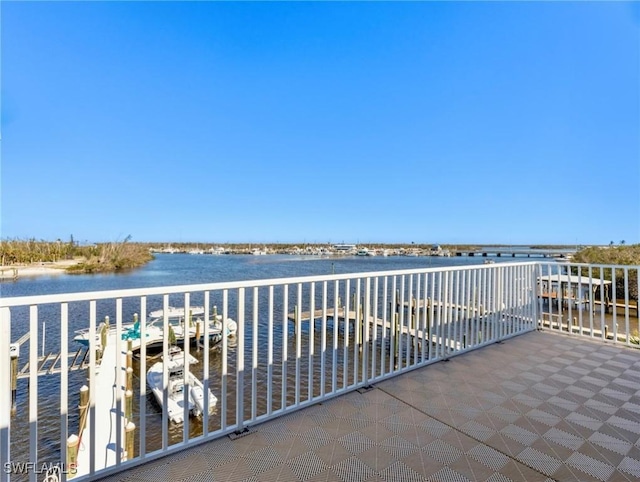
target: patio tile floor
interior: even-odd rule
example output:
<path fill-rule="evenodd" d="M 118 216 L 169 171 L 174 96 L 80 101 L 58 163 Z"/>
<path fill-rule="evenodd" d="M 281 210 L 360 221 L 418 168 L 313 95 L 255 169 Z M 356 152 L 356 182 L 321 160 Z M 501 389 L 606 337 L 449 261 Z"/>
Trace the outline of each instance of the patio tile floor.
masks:
<path fill-rule="evenodd" d="M 634 481 L 640 479 L 640 350 L 547 332 L 532 332 L 380 382 L 370 391 L 354 392 L 250 428 L 250 433 L 234 440 L 226 437 L 144 464 L 101 481 L 176 481 L 187 482 L 216 481 L 447 481 Z"/>

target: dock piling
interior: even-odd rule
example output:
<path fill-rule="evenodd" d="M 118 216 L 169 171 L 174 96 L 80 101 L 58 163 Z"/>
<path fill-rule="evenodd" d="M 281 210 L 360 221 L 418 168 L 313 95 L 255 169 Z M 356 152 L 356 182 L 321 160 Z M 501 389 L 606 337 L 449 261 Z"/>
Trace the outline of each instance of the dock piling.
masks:
<path fill-rule="evenodd" d="M 127 367 L 126 372 L 126 383 L 125 390 L 133 390 L 133 368 L 131 367 Z"/>
<path fill-rule="evenodd" d="M 13 358 L 12 356 L 11 361 L 11 398 L 12 400 L 11 411 L 14 412 L 16 411 L 17 383 L 18 367 L 18 357 Z"/>
<path fill-rule="evenodd" d="M 79 436 L 82 436 L 86 423 L 88 413 L 89 403 L 89 388 L 87 385 L 83 385 L 80 390 L 80 402 L 78 407 L 79 409 L 79 423 L 78 432 Z M 77 459 L 77 452 L 76 457 Z"/>
<path fill-rule="evenodd" d="M 129 421 L 132 419 L 133 411 L 133 392 L 130 388 L 125 391 L 125 411 L 124 415 L 126 420 Z"/>
<path fill-rule="evenodd" d="M 134 437 L 136 425 L 130 421 L 125 425 L 125 442 L 126 460 L 132 460 L 135 456 L 134 448 L 135 448 Z"/>
<path fill-rule="evenodd" d="M 67 440 L 67 455 L 66 466 L 70 469 L 67 475 L 67 479 L 73 478 L 76 474 L 76 470 L 78 459 L 78 449 L 80 440 L 78 436 L 73 433 Z"/>

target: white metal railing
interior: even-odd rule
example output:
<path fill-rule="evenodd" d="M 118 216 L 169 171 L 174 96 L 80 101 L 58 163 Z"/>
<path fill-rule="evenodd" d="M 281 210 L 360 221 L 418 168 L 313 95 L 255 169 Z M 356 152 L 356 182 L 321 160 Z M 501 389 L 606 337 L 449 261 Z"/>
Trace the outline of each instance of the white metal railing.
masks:
<path fill-rule="evenodd" d="M 574 336 L 582 336 L 634 347 L 640 347 L 640 326 L 638 296 L 638 283 L 640 266 L 591 265 L 575 263 L 540 263 L 540 273 L 538 277 L 540 328 L 564 333 Z"/>
<path fill-rule="evenodd" d="M 42 480 L 48 470 L 61 479 L 88 480 L 115 472 L 218 437 L 241 432 L 255 424 L 443 359 L 538 328 L 544 303 L 537 290 L 545 267 L 537 263 L 517 263 L 308 277 L 0 299 L 0 480 Z M 185 352 L 196 356 L 201 363 L 184 369 L 185 382 L 191 370 L 203 383 L 206 408 L 210 389 L 219 400 L 215 411 L 191 419 L 185 407 L 183 424 L 173 425 L 148 390 L 146 372 L 157 358 L 143 342 L 135 359 L 127 359 L 128 345 L 122 337 L 136 313 L 144 321 L 151 310 L 173 306 L 185 307 L 205 306 L 204 320 L 209 320 L 215 311 L 238 322 L 235 337 L 225 337 L 213 348 L 208 323 L 203 323 L 201 342 L 192 344 L 194 338 L 184 321 Z M 78 329 L 89 329 L 87 353 L 79 351 L 72 337 Z M 100 323 L 107 316 L 115 325 L 105 347 L 101 347 Z M 161 350 L 165 360 L 169 354 L 169 320 L 165 315 Z M 83 385 L 88 386 L 86 424 L 76 408 L 83 403 L 79 395 Z M 167 406 L 169 372 L 163 365 L 163 405 Z M 23 341 L 17 361 L 10 362 L 15 341 Z M 140 340 L 147 340 L 149 329 L 144 322 L 140 323 Z M 77 459 L 73 454 L 76 435 L 80 437 Z M 50 349 L 39 346 L 45 332 Z"/>

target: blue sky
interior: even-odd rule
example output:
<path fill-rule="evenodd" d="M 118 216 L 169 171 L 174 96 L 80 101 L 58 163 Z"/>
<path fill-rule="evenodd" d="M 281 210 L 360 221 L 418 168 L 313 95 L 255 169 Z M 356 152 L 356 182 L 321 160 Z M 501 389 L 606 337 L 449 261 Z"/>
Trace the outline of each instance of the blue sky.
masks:
<path fill-rule="evenodd" d="M 640 7 L 633 3 L 489 2 L 334 3 L 132 2 L 2 2 L 2 167 L 2 237 L 112 241 L 131 235 L 134 241 L 267 242 L 509 243 L 598 244 L 640 241 Z"/>

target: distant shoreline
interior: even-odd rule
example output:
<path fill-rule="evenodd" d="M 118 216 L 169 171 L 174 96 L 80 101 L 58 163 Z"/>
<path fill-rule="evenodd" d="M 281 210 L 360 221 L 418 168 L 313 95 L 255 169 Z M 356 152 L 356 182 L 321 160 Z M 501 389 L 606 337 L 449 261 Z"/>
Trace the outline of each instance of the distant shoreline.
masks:
<path fill-rule="evenodd" d="M 38 262 L 30 264 L 26 264 L 7 266 L 0 266 L 0 280 L 9 280 L 28 277 L 33 277 L 47 275 L 55 275 L 68 274 L 66 270 L 71 266 L 79 264 L 82 260 L 62 260 L 64 261 L 50 262 Z"/>

